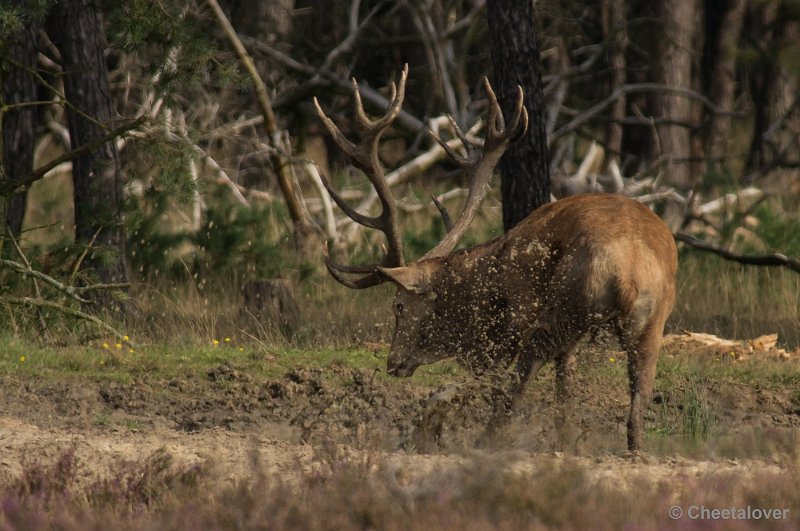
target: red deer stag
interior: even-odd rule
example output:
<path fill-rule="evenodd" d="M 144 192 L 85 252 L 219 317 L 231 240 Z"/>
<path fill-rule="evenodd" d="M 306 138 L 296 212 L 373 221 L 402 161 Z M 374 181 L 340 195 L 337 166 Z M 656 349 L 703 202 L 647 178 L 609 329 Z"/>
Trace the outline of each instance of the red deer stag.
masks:
<path fill-rule="evenodd" d="M 627 427 L 628 450 L 640 450 L 643 437 L 643 413 L 650 399 L 664 324 L 674 304 L 677 252 L 671 232 L 658 216 L 636 200 L 617 195 L 595 194 L 578 195 L 544 205 L 501 237 L 473 248 L 452 252 L 475 214 L 489 184 L 496 163 L 509 145 L 527 129 L 527 117 L 520 88 L 513 116 L 507 123 L 487 79 L 484 83 L 489 102 L 484 145 L 480 151 L 455 127 L 468 156 L 459 156 L 439 138 L 435 138 L 466 173 L 469 191 L 463 210 L 442 241 L 420 259 L 410 264 L 404 263 L 396 204 L 386 183 L 378 154 L 379 138 L 400 112 L 407 74 L 407 65 L 396 87 L 393 82 L 391 102 L 385 115 L 373 120 L 366 115 L 354 80 L 355 127 L 362 140 L 357 145 L 346 138 L 315 100 L 318 114 L 333 138 L 376 188 L 383 212 L 373 217 L 354 211 L 326 181 L 330 196 L 353 221 L 385 233 L 388 249 L 380 264 L 350 266 L 337 264 L 326 254 L 326 267 L 337 281 L 356 290 L 391 280 L 397 287 L 394 308 L 396 325 L 388 361 L 388 373 L 401 377 L 411 376 L 417 367 L 453 356 L 464 366 L 478 372 L 488 367 L 513 367 L 515 376 L 508 396 L 516 403 L 527 383 L 548 360 L 556 362 L 557 392 L 563 400 L 568 395 L 578 342 L 599 325 L 614 331 L 627 352 L 631 402 Z"/>

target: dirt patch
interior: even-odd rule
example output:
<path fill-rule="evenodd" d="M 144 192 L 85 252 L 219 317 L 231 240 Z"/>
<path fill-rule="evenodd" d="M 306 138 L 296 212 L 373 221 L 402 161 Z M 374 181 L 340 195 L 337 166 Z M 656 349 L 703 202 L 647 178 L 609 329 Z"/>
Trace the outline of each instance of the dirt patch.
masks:
<path fill-rule="evenodd" d="M 27 459 L 52 459 L 65 448 L 73 448 L 88 474 L 111 470 L 119 460 L 134 461 L 164 449 L 182 464 L 211 463 L 223 481 L 234 481 L 252 472 L 254 459 L 279 475 L 289 475 L 311 464 L 316 447 L 333 443 L 354 452 L 370 452 L 415 476 L 431 466 L 456 466 L 475 454 L 475 443 L 492 412 L 487 390 L 466 377 L 453 377 L 451 383 L 438 386 L 381 378 L 373 371 L 333 365 L 325 368 L 294 368 L 277 378 L 256 377 L 229 361 L 208 369 L 167 379 L 155 374 L 140 374 L 125 383 L 77 376 L 56 381 L 10 376 L 0 377 L 0 465 L 5 472 L 18 475 Z M 737 470 L 753 457 L 761 468 L 777 454 L 796 452 L 800 438 L 800 396 L 794 388 L 705 379 L 665 384 L 657 389 L 647 417 L 648 424 L 670 427 L 676 418 L 686 422 L 688 407 L 710 407 L 706 421 L 713 425 L 714 433 L 699 433 L 704 441 L 695 452 L 702 460 L 684 460 L 672 456 L 687 453 L 687 447 L 668 433 L 648 440 L 652 455 L 646 463 L 623 459 L 627 410 L 627 381 L 596 368 L 609 362 L 607 353 L 590 355 L 584 362 L 589 369 L 580 372 L 567 440 L 556 427 L 552 369 L 546 371 L 528 391 L 521 411 L 495 445 L 480 455 L 515 455 L 511 461 L 522 471 L 538 466 L 539 461 L 584 460 L 599 474 L 653 477 L 725 469 Z M 721 455 L 740 461 L 718 461 Z"/>

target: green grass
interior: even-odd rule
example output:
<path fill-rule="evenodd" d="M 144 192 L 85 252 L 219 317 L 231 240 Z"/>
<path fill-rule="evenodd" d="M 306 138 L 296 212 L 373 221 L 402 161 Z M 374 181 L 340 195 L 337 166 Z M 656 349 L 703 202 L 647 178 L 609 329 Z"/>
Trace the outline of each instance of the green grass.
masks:
<path fill-rule="evenodd" d="M 692 378 L 704 377 L 711 381 L 751 385 L 757 384 L 766 388 L 800 388 L 800 364 L 775 360 L 754 360 L 742 363 L 722 358 L 716 358 L 709 356 L 697 356 L 690 354 L 683 354 L 678 356 L 661 356 L 657 371 L 656 382 L 666 386 L 672 386 L 681 381 Z"/>
<path fill-rule="evenodd" d="M 271 378 L 281 377 L 289 370 L 300 367 L 308 369 L 336 367 L 374 371 L 376 378 L 397 380 L 385 373 L 387 349 L 371 350 L 352 348 L 336 348 L 302 349 L 290 347 L 271 347 L 257 342 L 242 344 L 220 340 L 218 345 L 150 345 L 136 346 L 132 353 L 127 345 L 117 349 L 115 343 L 100 340 L 85 346 L 74 345 L 59 347 L 41 345 L 8 336 L 0 337 L 0 375 L 4 374 L 55 380 L 77 376 L 126 383 L 138 375 L 154 374 L 166 380 L 187 373 L 201 373 L 225 363 L 254 377 Z M 463 372 L 454 361 L 449 360 L 420 368 L 408 381 L 424 385 L 435 385 Z M 335 384 L 336 371 L 330 373 Z"/>
<path fill-rule="evenodd" d="M 748 339 L 771 333 L 778 333 L 782 344 L 792 348 L 800 345 L 800 299 L 797 295 L 800 291 L 800 275 L 784 268 L 748 267 L 730 262 L 717 257 L 692 251 L 681 252 L 677 282 L 677 299 L 675 307 L 668 323 L 668 328 L 712 333 L 727 338 Z"/>

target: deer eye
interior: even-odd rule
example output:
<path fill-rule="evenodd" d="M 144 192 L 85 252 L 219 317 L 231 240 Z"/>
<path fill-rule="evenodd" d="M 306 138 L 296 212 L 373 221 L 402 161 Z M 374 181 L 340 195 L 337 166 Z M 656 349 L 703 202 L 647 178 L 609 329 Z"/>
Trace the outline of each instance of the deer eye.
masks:
<path fill-rule="evenodd" d="M 404 304 L 399 302 L 395 304 L 395 310 L 396 314 L 401 315 L 404 309 Z"/>

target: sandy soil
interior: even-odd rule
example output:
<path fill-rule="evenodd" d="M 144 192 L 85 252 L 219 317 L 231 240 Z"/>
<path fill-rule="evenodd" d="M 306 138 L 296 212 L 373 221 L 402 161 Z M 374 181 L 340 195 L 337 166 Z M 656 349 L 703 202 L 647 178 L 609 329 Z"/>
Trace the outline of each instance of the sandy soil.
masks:
<path fill-rule="evenodd" d="M 465 380 L 440 388 L 378 378 L 368 371 L 333 366 L 325 369 L 296 368 L 276 379 L 258 379 L 227 363 L 205 372 L 167 380 L 155 375 L 141 376 L 126 384 L 78 377 L 47 382 L 9 376 L 0 378 L 0 472 L 18 476 L 26 463 L 54 461 L 66 448 L 74 451 L 86 479 L 111 474 L 120 462 L 141 460 L 165 450 L 179 467 L 200 464 L 211 467 L 219 481 L 235 483 L 252 475 L 254 470 L 265 470 L 289 481 L 316 463 L 315 454 L 328 443 L 344 452 L 367 456 L 406 484 L 424 488 L 426 478 L 462 467 L 478 458 L 495 461 L 517 473 L 531 474 L 540 466 L 553 467 L 565 462 L 585 465 L 597 479 L 624 484 L 730 472 L 741 478 L 754 471 L 780 470 L 786 464 L 779 452 L 797 447 L 800 430 L 800 396 L 795 391 L 709 382 L 703 391 L 716 406 L 718 437 L 713 450 L 698 450 L 690 459 L 684 446 L 660 447 L 635 458 L 626 455 L 624 447 L 627 398 L 624 380 L 610 384 L 586 370 L 577 399 L 579 404 L 565 453 L 553 422 L 552 383 L 546 375 L 528 392 L 525 408 L 497 444 L 477 451 L 474 444 L 489 414 L 489 402 L 479 386 Z M 657 390 L 649 415 L 684 406 L 669 394 L 674 390 Z M 775 444 L 764 446 L 765 437 Z"/>

